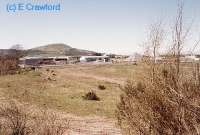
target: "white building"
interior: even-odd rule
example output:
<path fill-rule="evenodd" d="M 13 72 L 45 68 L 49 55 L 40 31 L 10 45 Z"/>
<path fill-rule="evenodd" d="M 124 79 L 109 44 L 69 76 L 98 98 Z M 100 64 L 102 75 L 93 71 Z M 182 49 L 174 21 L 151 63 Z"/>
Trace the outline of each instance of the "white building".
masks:
<path fill-rule="evenodd" d="M 109 62 L 110 60 L 111 59 L 107 56 L 81 56 L 80 58 L 80 62 Z"/>

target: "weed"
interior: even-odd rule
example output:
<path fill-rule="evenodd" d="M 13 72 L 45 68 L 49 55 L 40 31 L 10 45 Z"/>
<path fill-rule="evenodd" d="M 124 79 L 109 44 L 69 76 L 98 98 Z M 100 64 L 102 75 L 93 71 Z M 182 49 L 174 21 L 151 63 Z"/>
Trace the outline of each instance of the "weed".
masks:
<path fill-rule="evenodd" d="M 96 94 L 95 92 L 91 91 L 91 92 L 86 93 L 88 94 L 84 94 L 86 95 L 82 97 L 86 100 L 94 100 L 99 101 L 100 99 Z"/>

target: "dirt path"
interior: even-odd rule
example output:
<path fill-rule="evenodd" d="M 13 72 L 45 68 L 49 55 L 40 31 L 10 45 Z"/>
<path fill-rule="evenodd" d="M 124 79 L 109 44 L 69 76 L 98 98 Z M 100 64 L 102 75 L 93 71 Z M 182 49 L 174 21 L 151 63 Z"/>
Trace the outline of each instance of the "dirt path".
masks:
<path fill-rule="evenodd" d="M 83 77 L 92 78 L 96 80 L 104 81 L 117 84 L 124 84 L 125 80 L 119 79 L 108 78 L 106 77 L 98 76 L 90 74 L 82 73 L 84 72 L 80 72 L 78 73 L 71 73 L 69 74 L 75 76 L 79 77 Z"/>
<path fill-rule="evenodd" d="M 121 131 L 120 130 L 112 120 L 104 119 L 106 118 L 94 117 L 77 117 L 71 116 L 73 117 L 69 117 L 70 123 L 69 127 L 71 128 L 66 132 L 66 134 L 64 135 L 121 135 Z"/>
<path fill-rule="evenodd" d="M 104 81 L 116 84 L 121 84 L 121 85 L 125 83 L 126 79 L 125 81 L 125 78 L 110 78 L 102 76 L 91 74 L 89 72 L 89 74 L 82 71 L 78 70 L 74 72 L 68 72 L 70 71 L 65 69 L 63 70 L 61 69 L 56 71 L 60 74 L 59 75 L 65 76 L 69 76 L 69 75 L 77 77 L 81 77 L 90 78 L 97 80 Z"/>

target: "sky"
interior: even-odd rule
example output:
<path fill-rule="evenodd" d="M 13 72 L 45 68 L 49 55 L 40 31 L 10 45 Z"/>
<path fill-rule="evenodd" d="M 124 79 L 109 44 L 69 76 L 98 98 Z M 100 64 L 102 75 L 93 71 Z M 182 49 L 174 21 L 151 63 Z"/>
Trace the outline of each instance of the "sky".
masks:
<path fill-rule="evenodd" d="M 63 43 L 71 46 L 75 48 L 85 49 L 99 52 L 112 53 L 130 54 L 135 52 L 139 52 L 143 49 L 141 45 L 146 39 L 149 26 L 157 20 L 161 20 L 163 21 L 168 33 L 173 25 L 174 19 L 176 15 L 177 0 L 36 0 L 0 0 L 0 48 L 4 49 L 16 44 L 21 44 L 26 49 L 53 43 Z M 61 7 L 61 11 L 51 12 L 38 12 L 34 11 L 26 12 L 27 11 L 19 12 L 7 12 L 6 8 L 7 4 L 11 4 L 14 3 L 30 3 L 34 4 L 38 3 L 42 4 L 45 3 L 60 3 Z M 200 0 L 184 0 L 184 15 L 186 24 L 190 24 L 190 22 L 194 22 L 192 31 L 194 31 L 193 37 L 194 41 L 200 33 Z"/>

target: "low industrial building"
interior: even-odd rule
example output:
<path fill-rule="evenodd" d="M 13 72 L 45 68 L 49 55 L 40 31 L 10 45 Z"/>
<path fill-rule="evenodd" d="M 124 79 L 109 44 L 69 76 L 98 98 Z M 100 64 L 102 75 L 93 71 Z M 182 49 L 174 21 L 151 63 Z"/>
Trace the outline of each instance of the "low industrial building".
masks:
<path fill-rule="evenodd" d="M 81 63 L 86 62 L 109 62 L 110 60 L 109 56 L 81 56 L 80 58 L 80 62 L 83 62 Z"/>
<path fill-rule="evenodd" d="M 104 63 L 105 62 L 109 62 L 110 60 L 111 59 L 107 56 L 58 56 L 54 57 L 34 56 L 32 57 L 28 56 L 26 57 L 20 58 L 19 62 L 19 66 L 22 67 L 37 67 L 47 65 L 58 65 L 73 64 L 80 63 L 78 62 L 85 63 L 96 62 L 100 62 Z"/>
<path fill-rule="evenodd" d="M 190 54 L 186 55 L 181 55 L 180 58 L 180 62 L 183 63 L 191 63 L 196 62 L 194 63 L 199 62 L 200 62 L 200 55 L 193 55 Z M 170 55 L 162 55 L 158 57 L 156 57 L 156 62 L 159 63 L 173 63 L 178 59 L 174 56 Z"/>
<path fill-rule="evenodd" d="M 73 63 L 75 63 L 79 62 L 80 57 L 78 56 L 62 56 L 52 57 L 48 57 L 36 56 L 32 57 L 26 56 L 28 57 L 20 58 L 19 63 L 20 67 L 33 66 L 51 65 L 63 65 Z"/>

